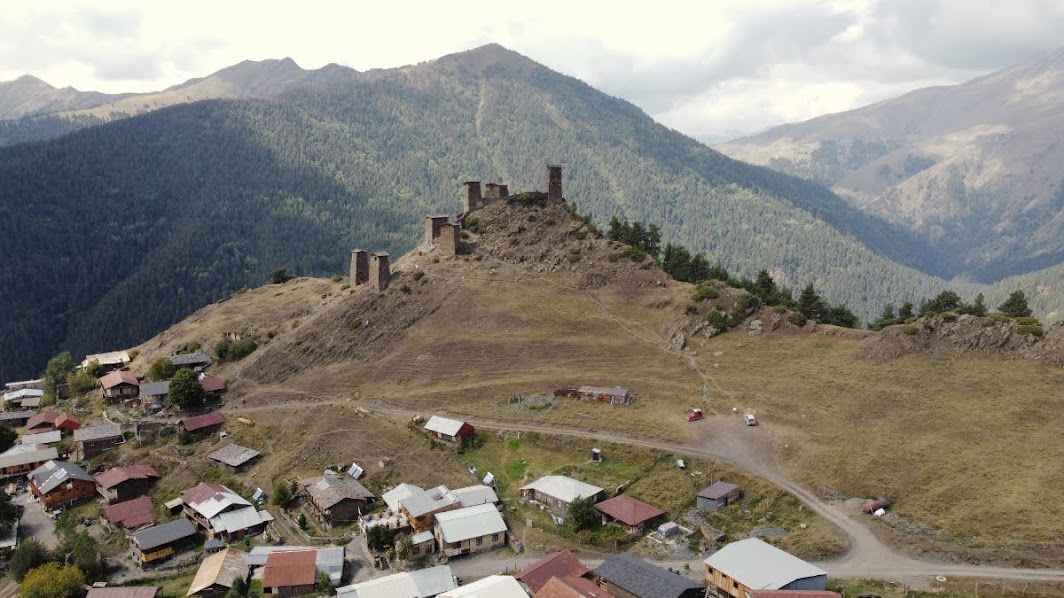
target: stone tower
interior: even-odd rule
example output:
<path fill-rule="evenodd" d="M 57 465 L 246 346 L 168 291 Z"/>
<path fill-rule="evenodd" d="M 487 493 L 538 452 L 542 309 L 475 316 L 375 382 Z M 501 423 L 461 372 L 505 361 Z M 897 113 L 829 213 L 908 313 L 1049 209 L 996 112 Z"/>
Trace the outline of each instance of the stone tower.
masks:
<path fill-rule="evenodd" d="M 427 216 L 425 223 L 425 234 L 423 242 L 426 244 L 430 244 L 435 243 L 440 236 L 441 227 L 449 221 L 449 216 L 445 215 L 436 215 L 434 216 Z"/>
<path fill-rule="evenodd" d="M 464 183 L 466 190 L 466 196 L 463 203 L 463 211 L 467 213 L 482 207 L 483 202 L 481 192 L 481 183 L 478 181 L 468 181 Z"/>
<path fill-rule="evenodd" d="M 390 281 L 389 254 L 385 252 L 375 252 L 372 256 L 372 267 L 370 271 L 370 281 L 372 288 L 381 291 L 386 289 Z"/>
<path fill-rule="evenodd" d="M 455 256 L 459 253 L 460 233 L 460 226 L 456 224 L 446 223 L 440 228 L 439 243 L 440 252 L 445 256 L 451 257 Z"/>
<path fill-rule="evenodd" d="M 357 286 L 368 282 L 369 276 L 369 266 L 368 255 L 366 251 L 361 249 L 355 249 L 351 251 L 350 276 L 350 282 L 351 286 Z"/>
<path fill-rule="evenodd" d="M 495 183 L 489 183 L 485 185 L 484 199 L 485 197 L 485 203 L 489 203 L 496 200 L 500 199 L 500 186 Z"/>
<path fill-rule="evenodd" d="M 563 200 L 562 181 L 562 167 L 559 165 L 548 165 L 548 203 L 561 203 Z"/>

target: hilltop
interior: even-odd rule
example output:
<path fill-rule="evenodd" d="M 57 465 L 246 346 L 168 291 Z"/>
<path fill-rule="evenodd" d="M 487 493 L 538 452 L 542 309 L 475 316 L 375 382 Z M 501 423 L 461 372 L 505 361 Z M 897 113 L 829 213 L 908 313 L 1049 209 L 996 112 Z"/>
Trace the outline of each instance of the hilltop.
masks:
<path fill-rule="evenodd" d="M 551 426 L 708 448 L 761 475 L 785 475 L 846 510 L 862 497 L 888 496 L 893 504 L 890 517 L 868 524 L 891 543 L 916 554 L 946 555 L 968 561 L 1060 566 L 1063 513 L 1052 493 L 1064 483 L 1059 467 L 1064 445 L 1056 432 L 1063 423 L 1064 375 L 1059 368 L 1062 327 L 1049 328 L 1043 341 L 1017 334 L 1013 321 L 989 325 L 977 318 L 929 319 L 872 332 L 792 322 L 785 311 L 757 307 L 738 327 L 719 335 L 706 328 L 703 308 L 690 309 L 695 286 L 672 280 L 650 260 L 631 260 L 624 246 L 600 238 L 565 206 L 515 200 L 492 204 L 467 218 L 466 253 L 449 258 L 432 245 L 421 245 L 394 262 L 392 284 L 383 292 L 341 281 L 301 279 L 235 294 L 138 347 L 145 360 L 192 341 L 211 348 L 225 332 L 255 337 L 261 345 L 252 355 L 220 369 L 230 380 L 229 412 L 255 417 L 273 445 L 286 448 L 252 479 L 261 485 L 326 439 L 332 444 L 346 421 L 359 431 L 358 446 L 376 456 L 402 453 L 389 426 L 362 419 L 371 414 L 448 413 L 518 426 Z M 637 396 L 630 408 L 564 400 L 545 410 L 515 398 L 542 395 L 571 384 L 622 385 Z M 734 307 L 741 291 L 718 286 L 720 304 Z M 748 430 L 733 410 L 755 412 L 762 426 Z M 705 410 L 707 422 L 687 423 L 682 416 L 692 406 Z"/>

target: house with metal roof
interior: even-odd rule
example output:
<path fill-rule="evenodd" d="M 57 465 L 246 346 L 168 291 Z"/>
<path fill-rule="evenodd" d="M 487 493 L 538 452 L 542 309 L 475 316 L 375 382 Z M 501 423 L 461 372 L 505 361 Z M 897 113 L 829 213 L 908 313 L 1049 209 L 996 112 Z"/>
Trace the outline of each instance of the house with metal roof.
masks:
<path fill-rule="evenodd" d="M 39 407 L 44 391 L 40 389 L 26 388 L 8 392 L 3 395 L 5 407 L 10 408 L 14 407 L 23 408 Z"/>
<path fill-rule="evenodd" d="M 93 498 L 96 493 L 96 486 L 94 478 L 76 464 L 63 461 L 51 460 L 33 471 L 28 475 L 30 488 L 34 496 L 46 510 L 52 510 L 58 508 L 64 508 Z"/>
<path fill-rule="evenodd" d="M 208 457 L 233 469 L 239 471 L 256 459 L 262 454 L 257 451 L 250 448 L 235 444 L 229 444 L 210 453 Z"/>
<path fill-rule="evenodd" d="M 283 551 L 273 552 L 268 555 L 262 576 L 263 587 L 266 593 L 283 596 L 299 596 L 312 592 L 317 579 L 315 550 L 311 549 L 299 551 Z"/>
<path fill-rule="evenodd" d="M 539 590 L 533 594 L 533 598 L 616 598 L 611 593 L 586 578 L 570 576 L 566 577 L 553 577 Z"/>
<path fill-rule="evenodd" d="M 136 399 L 140 393 L 140 384 L 138 378 L 131 372 L 124 370 L 118 370 L 107 373 L 99 378 L 99 383 L 102 389 L 103 398 L 107 403 L 112 404 L 122 401 Z"/>
<path fill-rule="evenodd" d="M 94 362 L 98 363 L 102 367 L 104 371 L 109 371 L 120 368 L 124 366 L 132 361 L 128 351 L 116 351 L 87 355 L 80 365 L 81 368 L 86 368 Z"/>
<path fill-rule="evenodd" d="M 457 582 L 449 565 L 440 565 L 433 567 L 390 575 L 355 584 L 336 588 L 337 598 L 431 598 L 458 587 Z"/>
<path fill-rule="evenodd" d="M 9 382 L 4 384 L 4 391 L 7 392 L 15 391 L 28 388 L 43 390 L 45 385 L 45 381 L 44 378 L 14 382 Z"/>
<path fill-rule="evenodd" d="M 120 424 L 108 423 L 94 426 L 80 428 L 74 431 L 74 445 L 79 459 L 85 459 L 99 454 L 110 448 L 125 443 Z"/>
<path fill-rule="evenodd" d="M 411 484 L 401 483 L 388 491 L 383 493 L 381 497 L 388 507 L 388 509 L 394 513 L 399 513 L 401 500 L 425 492 L 423 488 Z"/>
<path fill-rule="evenodd" d="M 218 377 L 200 374 L 199 382 L 204 391 L 205 400 L 211 401 L 219 399 L 226 390 L 226 381 Z"/>
<path fill-rule="evenodd" d="M 434 438 L 450 444 L 456 447 L 460 447 L 466 440 L 474 435 L 475 431 L 472 425 L 458 420 L 433 415 L 425 424 L 424 429 L 430 436 Z"/>
<path fill-rule="evenodd" d="M 225 422 L 223 414 L 218 411 L 213 411 L 205 414 L 189 417 L 180 420 L 180 425 L 185 432 L 198 436 L 206 435 L 218 430 Z"/>
<path fill-rule="evenodd" d="M 185 368 L 194 369 L 198 371 L 211 365 L 213 361 L 211 357 L 206 353 L 201 351 L 195 351 L 195 352 L 171 355 L 166 358 L 171 364 L 177 368 Z"/>
<path fill-rule="evenodd" d="M 631 533 L 638 533 L 644 530 L 648 526 L 653 524 L 664 515 L 664 511 L 625 494 L 621 494 L 614 497 L 598 503 L 593 506 L 601 514 L 603 524 L 611 523 L 621 526 Z"/>
<path fill-rule="evenodd" d="M 157 598 L 161 592 L 161 586 L 118 586 L 114 587 L 90 588 L 84 598 Z"/>
<path fill-rule="evenodd" d="M 140 497 L 103 507 L 100 511 L 101 518 L 108 523 L 126 531 L 135 530 L 154 523 L 155 519 L 151 499 L 145 495 Z"/>
<path fill-rule="evenodd" d="M 317 575 L 326 574 L 334 584 L 340 582 L 343 575 L 345 559 L 343 546 L 333 546 L 316 548 L 308 546 L 280 545 L 260 545 L 252 548 L 248 558 L 249 565 L 253 568 L 265 566 L 269 555 L 276 552 L 306 551 L 311 550 L 315 551 L 315 564 Z"/>
<path fill-rule="evenodd" d="M 512 576 L 493 575 L 477 581 L 440 594 L 438 598 L 528 598 L 520 584 Z"/>
<path fill-rule="evenodd" d="M 207 533 L 209 538 L 218 538 L 228 542 L 241 539 L 246 536 L 261 533 L 265 527 L 274 518 L 266 511 L 258 511 L 245 499 L 223 485 L 204 482 L 181 494 L 182 511 L 187 517 Z"/>
<path fill-rule="evenodd" d="M 56 421 L 60 414 L 51 410 L 38 413 L 32 416 L 27 420 L 26 425 L 25 433 L 38 433 L 54 431 Z"/>
<path fill-rule="evenodd" d="M 248 563 L 248 553 L 234 548 L 226 548 L 204 558 L 185 596 L 200 596 L 204 598 L 224 597 L 232 587 L 234 580 L 239 578 L 247 581 L 250 569 Z"/>
<path fill-rule="evenodd" d="M 26 445 L 43 445 L 45 446 L 57 444 L 62 441 L 62 436 L 61 431 L 57 430 L 49 432 L 31 434 L 27 434 L 21 437 L 20 443 Z"/>
<path fill-rule="evenodd" d="M 127 501 L 147 494 L 153 485 L 161 476 L 150 466 L 135 464 L 127 466 L 112 468 L 96 475 L 95 479 L 101 495 L 109 504 Z"/>
<path fill-rule="evenodd" d="M 545 507 L 560 517 L 564 517 L 570 505 L 574 500 L 590 498 L 596 502 L 604 498 L 605 491 L 601 488 L 566 476 L 554 475 L 542 477 L 532 483 L 520 488 L 521 498 Z"/>
<path fill-rule="evenodd" d="M 707 511 L 715 511 L 740 500 L 742 493 L 740 487 L 734 484 L 718 480 L 709 486 L 699 491 L 696 495 L 696 505 L 699 509 Z"/>
<path fill-rule="evenodd" d="M 460 508 L 460 504 L 456 496 L 445 486 L 441 485 L 418 494 L 413 495 L 400 501 L 400 514 L 404 517 L 411 528 L 416 531 L 424 531 L 432 528 L 435 520 L 435 516 L 441 513 Z"/>
<path fill-rule="evenodd" d="M 24 409 L 17 411 L 10 411 L 0 412 L 0 425 L 11 428 L 15 428 L 25 426 L 30 419 L 35 416 L 35 411 Z"/>
<path fill-rule="evenodd" d="M 583 577 L 590 572 L 568 549 L 549 554 L 517 573 L 514 578 L 526 585 L 532 593 L 536 593 L 552 579 L 558 577 Z"/>
<path fill-rule="evenodd" d="M 757 538 L 749 538 L 728 544 L 705 560 L 705 577 L 707 585 L 715 589 L 718 596 L 731 596 L 735 598 L 746 598 L 751 590 L 825 590 L 827 585 L 827 572 Z"/>
<path fill-rule="evenodd" d="M 609 557 L 595 570 L 595 574 L 605 585 L 610 592 L 620 596 L 632 596 L 636 598 L 703 598 L 703 585 L 678 574 L 667 570 L 635 557 L 621 554 Z"/>
<path fill-rule="evenodd" d="M 147 383 L 140 386 L 140 399 L 141 407 L 150 411 L 157 411 L 165 407 L 169 398 L 169 393 L 170 381 L 165 380 Z"/>
<path fill-rule="evenodd" d="M 77 417 L 71 413 L 62 413 L 55 419 L 54 424 L 56 429 L 64 431 L 73 431 L 80 428 L 81 424 Z"/>
<path fill-rule="evenodd" d="M 23 445 L 19 444 L 12 447 L 0 455 L 0 476 L 6 477 L 23 474 L 35 470 L 50 461 L 58 458 L 58 452 L 56 448 L 38 448 L 38 445 Z"/>
<path fill-rule="evenodd" d="M 132 550 L 138 562 L 142 566 L 164 560 L 174 555 L 177 551 L 193 542 L 197 534 L 196 527 L 186 519 L 182 518 L 170 522 L 145 528 L 134 533 L 130 538 Z"/>
<path fill-rule="evenodd" d="M 467 554 L 473 554 L 501 547 L 506 545 L 508 527 L 494 504 L 482 504 L 477 506 L 448 511 L 436 514 L 435 536 L 441 552 L 449 557 Z"/>
<path fill-rule="evenodd" d="M 453 490 L 452 493 L 458 498 L 461 508 L 465 508 L 482 504 L 493 504 L 500 507 L 500 502 L 495 490 L 488 486 L 480 484 Z"/>
<path fill-rule="evenodd" d="M 327 475 L 306 479 L 300 481 L 303 494 L 318 515 L 319 519 L 329 527 L 357 521 L 362 511 L 375 496 L 358 481 L 347 476 L 333 475 Z"/>

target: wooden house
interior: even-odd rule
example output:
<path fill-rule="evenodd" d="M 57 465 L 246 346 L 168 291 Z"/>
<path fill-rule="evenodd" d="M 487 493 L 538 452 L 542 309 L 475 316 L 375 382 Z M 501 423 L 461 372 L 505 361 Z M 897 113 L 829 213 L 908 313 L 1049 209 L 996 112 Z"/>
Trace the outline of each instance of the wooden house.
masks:
<path fill-rule="evenodd" d="M 170 522 L 145 528 L 134 533 L 131 537 L 131 547 L 138 564 L 144 566 L 162 561 L 171 557 L 183 548 L 192 544 L 197 537 L 197 529 L 188 519 L 181 518 Z"/>
<path fill-rule="evenodd" d="M 83 469 L 75 464 L 62 461 L 51 460 L 29 474 L 30 491 L 46 510 L 52 510 L 58 508 L 65 508 L 93 498 L 96 494 L 96 487 L 95 480 Z"/>
<path fill-rule="evenodd" d="M 630 555 L 621 554 L 608 557 L 595 571 L 595 574 L 610 593 L 618 597 L 631 598 L 703 598 L 703 585 L 676 573 L 672 572 Z"/>
<path fill-rule="evenodd" d="M 603 524 L 612 523 L 618 525 L 631 533 L 640 533 L 664 516 L 664 511 L 624 494 L 620 494 L 614 497 L 598 503 L 593 506 L 602 516 Z"/>
<path fill-rule="evenodd" d="M 424 430 L 432 437 L 447 443 L 455 447 L 461 447 L 464 442 L 474 435 L 475 431 L 472 425 L 462 421 L 445 418 L 438 416 L 432 416 L 424 426 Z"/>
<path fill-rule="evenodd" d="M 603 489 L 566 476 L 553 475 L 542 477 L 534 482 L 520 488 L 521 497 L 527 500 L 543 506 L 550 510 L 556 515 L 563 518 L 572 502 L 578 499 L 591 498 L 595 501 L 601 500 L 605 493 Z"/>
<path fill-rule="evenodd" d="M 705 578 L 708 594 L 722 598 L 746 598 L 752 590 L 808 590 L 823 591 L 827 587 L 827 572 L 757 538 L 750 538 L 728 544 L 705 560 Z"/>
<path fill-rule="evenodd" d="M 36 445 L 15 445 L 0 455 L 0 476 L 7 477 L 24 474 L 40 467 L 50 461 L 58 458 L 58 451 L 54 448 L 38 449 Z"/>
<path fill-rule="evenodd" d="M 318 514 L 319 519 L 329 526 L 338 525 L 356 521 L 367 505 L 375 496 L 355 479 L 332 475 L 301 480 L 300 484 L 308 502 Z"/>
<path fill-rule="evenodd" d="M 204 414 L 190 417 L 180 420 L 180 426 L 186 432 L 197 437 L 203 437 L 216 432 L 224 425 L 225 419 L 222 413 L 218 411 L 214 411 Z"/>
<path fill-rule="evenodd" d="M 76 429 L 73 434 L 75 449 L 80 459 L 85 459 L 99 454 L 108 449 L 121 444 L 125 442 L 120 425 L 111 423 Z"/>
<path fill-rule="evenodd" d="M 108 504 L 126 501 L 148 494 L 152 486 L 161 476 L 150 466 L 136 464 L 123 467 L 115 467 L 96 475 L 95 479 L 100 493 Z"/>
<path fill-rule="evenodd" d="M 103 398 L 108 404 L 112 404 L 128 400 L 134 400 L 139 396 L 140 390 L 140 386 L 139 381 L 133 373 L 125 370 L 116 370 L 106 374 L 99 379 L 99 383 L 102 389 Z"/>

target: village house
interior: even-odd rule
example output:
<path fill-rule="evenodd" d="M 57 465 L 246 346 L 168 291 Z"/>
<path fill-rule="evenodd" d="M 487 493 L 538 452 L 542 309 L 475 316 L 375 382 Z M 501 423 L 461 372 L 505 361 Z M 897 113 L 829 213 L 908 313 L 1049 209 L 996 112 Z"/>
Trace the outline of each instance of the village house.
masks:
<path fill-rule="evenodd" d="M 26 434 L 20 438 L 20 444 L 37 446 L 38 445 L 48 446 L 60 443 L 62 439 L 61 430 L 53 430 L 55 431 L 32 434 Z"/>
<path fill-rule="evenodd" d="M 42 377 L 38 379 L 5 383 L 4 390 L 6 392 L 11 392 L 24 389 L 32 389 L 43 390 L 45 386 L 45 381 Z"/>
<path fill-rule="evenodd" d="M 119 370 L 110 372 L 99 378 L 99 383 L 102 389 L 103 398 L 108 404 L 112 404 L 127 400 L 134 400 L 140 395 L 140 386 L 139 381 L 133 373 L 125 370 Z"/>
<path fill-rule="evenodd" d="M 168 402 L 170 381 L 156 381 L 141 385 L 140 390 L 140 402 L 143 409 L 150 411 L 158 411 L 164 408 Z"/>
<path fill-rule="evenodd" d="M 0 425 L 12 428 L 24 427 L 30 419 L 35 416 L 35 412 L 31 410 L 21 410 L 19 411 L 0 412 Z"/>
<path fill-rule="evenodd" d="M 151 499 L 145 495 L 136 498 L 101 508 L 100 513 L 102 520 L 124 531 L 132 531 L 154 523 L 155 519 Z"/>
<path fill-rule="evenodd" d="M 527 594 L 516 580 L 512 576 L 498 575 L 493 575 L 440 594 L 437 598 L 527 598 Z"/>
<path fill-rule="evenodd" d="M 217 410 L 204 414 L 190 417 L 180 420 L 180 426 L 186 432 L 196 437 L 201 438 L 218 431 L 224 425 L 225 421 L 223 414 Z"/>
<path fill-rule="evenodd" d="M 301 480 L 300 484 L 308 502 L 318 514 L 319 519 L 331 527 L 357 521 L 362 511 L 375 496 L 355 479 L 332 475 L 318 477 Z"/>
<path fill-rule="evenodd" d="M 95 479 L 100 493 L 108 504 L 112 504 L 130 500 L 148 494 L 152 486 L 161 476 L 150 466 L 136 464 L 123 467 L 115 467 L 96 475 Z"/>
<path fill-rule="evenodd" d="M 739 486 L 723 481 L 717 481 L 697 493 L 696 498 L 696 507 L 705 511 L 716 511 L 726 506 L 739 500 L 742 494 Z"/>
<path fill-rule="evenodd" d="M 446 486 L 442 485 L 411 496 L 400 501 L 400 514 L 406 519 L 409 526 L 416 532 L 424 531 L 432 528 L 437 514 L 460 508 L 460 504 L 457 498 Z"/>
<path fill-rule="evenodd" d="M 615 598 L 615 596 L 586 578 L 567 576 L 569 577 L 553 577 L 538 591 L 533 594 L 533 598 Z"/>
<path fill-rule="evenodd" d="M 197 529 L 189 520 L 181 518 L 170 522 L 142 529 L 134 533 L 131 537 L 131 546 L 134 556 L 141 567 L 164 560 L 176 554 L 178 550 L 193 543 L 197 536 Z"/>
<path fill-rule="evenodd" d="M 208 354 L 201 351 L 195 351 L 195 352 L 171 355 L 166 358 L 176 369 L 192 369 L 196 371 L 200 371 L 212 364 L 212 359 Z"/>
<path fill-rule="evenodd" d="M 407 483 L 400 483 L 390 490 L 383 493 L 381 497 L 391 512 L 396 513 L 400 513 L 400 504 L 402 500 L 426 492 L 423 488 Z"/>
<path fill-rule="evenodd" d="M 57 416 L 54 422 L 54 427 L 58 430 L 69 432 L 80 429 L 81 425 L 77 417 L 70 413 L 64 413 Z"/>
<path fill-rule="evenodd" d="M 75 464 L 63 461 L 51 460 L 33 471 L 28 475 L 30 489 L 35 498 L 39 501 L 44 509 L 49 511 L 59 508 L 65 508 L 93 498 L 96 493 L 95 480 L 83 469 Z"/>
<path fill-rule="evenodd" d="M 705 560 L 705 581 L 710 594 L 722 598 L 747 598 L 749 592 L 757 590 L 825 590 L 827 585 L 827 572 L 757 538 L 749 538 L 728 544 Z"/>
<path fill-rule="evenodd" d="M 501 509 L 501 503 L 496 493 L 491 487 L 481 484 L 458 489 L 451 491 L 458 500 L 461 508 L 465 508 L 485 504 L 492 504 Z"/>
<path fill-rule="evenodd" d="M 482 552 L 506 545 L 508 529 L 500 513 L 493 504 L 483 504 L 436 514 L 435 536 L 441 552 L 449 557 Z"/>
<path fill-rule="evenodd" d="M 593 505 L 595 509 L 602 515 L 603 524 L 611 523 L 616 524 L 624 528 L 630 533 L 641 533 L 665 514 L 662 510 L 624 494 L 622 494 Z"/>
<path fill-rule="evenodd" d="M 18 390 L 6 392 L 3 397 L 5 409 L 10 409 L 15 408 L 20 409 L 35 408 L 39 407 L 44 391 L 39 389 L 26 388 Z"/>
<path fill-rule="evenodd" d="M 211 402 L 219 400 L 226 390 L 226 381 L 220 378 L 201 374 L 199 381 L 204 391 L 204 396 L 206 401 Z"/>
<path fill-rule="evenodd" d="M 203 598 L 220 598 L 225 596 L 231 588 L 235 579 L 240 579 L 246 582 L 249 575 L 248 553 L 234 548 L 226 548 L 204 558 L 185 596 L 199 596 Z"/>
<path fill-rule="evenodd" d="M 313 551 L 315 555 L 316 578 L 324 574 L 329 577 L 331 583 L 338 584 L 342 579 L 345 561 L 345 554 L 343 546 L 333 546 L 318 548 L 306 546 L 278 545 L 271 546 L 264 545 L 252 547 L 248 560 L 249 566 L 253 569 L 265 566 L 269 555 L 276 552 Z"/>
<path fill-rule="evenodd" d="M 565 397 L 574 398 L 586 401 L 607 403 L 621 405 L 630 405 L 634 399 L 629 389 L 621 387 L 606 387 L 586 386 L 567 387 L 556 390 L 554 394 L 557 397 Z"/>
<path fill-rule="evenodd" d="M 447 443 L 455 447 L 460 448 L 464 442 L 473 436 L 475 432 L 474 428 L 470 424 L 457 420 L 442 417 L 433 415 L 424 426 L 424 430 L 432 437 Z"/>
<path fill-rule="evenodd" d="M 26 423 L 25 433 L 29 434 L 47 432 L 55 430 L 55 423 L 60 414 L 53 411 L 43 411 L 29 418 Z"/>
<path fill-rule="evenodd" d="M 98 363 L 104 373 L 120 369 L 129 364 L 132 360 L 127 351 L 113 351 L 104 353 L 94 354 L 87 355 L 81 363 L 79 367 L 84 369 L 88 367 L 94 362 Z"/>
<path fill-rule="evenodd" d="M 230 444 L 216 450 L 207 456 L 212 460 L 224 464 L 234 471 L 239 471 L 256 459 L 260 456 L 259 452 L 253 449 L 235 444 Z"/>
<path fill-rule="evenodd" d="M 161 594 L 162 586 L 122 586 L 120 587 L 113 587 L 89 588 L 85 598 L 158 598 Z"/>
<path fill-rule="evenodd" d="M 337 598 L 395 598 L 400 596 L 415 598 L 431 598 L 458 587 L 457 581 L 449 565 L 439 565 L 432 567 L 380 577 L 360 583 L 336 588 Z"/>
<path fill-rule="evenodd" d="M 74 431 L 74 445 L 79 459 L 86 459 L 101 453 L 108 449 L 125 442 L 120 424 L 102 424 L 95 426 L 80 428 Z"/>
<path fill-rule="evenodd" d="M 181 494 L 182 512 L 197 526 L 205 531 L 209 538 L 218 538 L 225 542 L 239 540 L 247 536 L 261 533 L 268 522 L 273 521 L 272 515 L 265 511 L 258 511 L 245 499 L 223 485 L 204 482 L 186 491 Z"/>
<path fill-rule="evenodd" d="M 7 477 L 24 474 L 39 468 L 49 461 L 58 459 L 58 451 L 54 448 L 38 448 L 38 445 L 23 445 L 19 444 L 12 447 L 0 455 L 0 476 Z"/>
<path fill-rule="evenodd" d="M 608 557 L 595 571 L 595 575 L 603 582 L 607 590 L 618 598 L 703 598 L 703 586 L 678 574 L 656 566 L 636 557 L 621 554 Z"/>
<path fill-rule="evenodd" d="M 267 593 L 280 596 L 284 598 L 304 595 L 313 592 L 317 580 L 316 559 L 315 550 L 298 551 L 280 551 L 270 553 L 267 558 L 262 577 L 263 588 Z"/>
<path fill-rule="evenodd" d="M 603 489 L 566 476 L 553 475 L 542 477 L 532 483 L 520 488 L 521 498 L 540 505 L 552 511 L 555 515 L 563 518 L 572 502 L 578 499 L 590 498 L 596 502 L 602 499 L 605 493 Z"/>
<path fill-rule="evenodd" d="M 531 593 L 536 593 L 548 583 L 552 578 L 561 577 L 584 577 L 590 572 L 568 549 L 549 554 L 515 574 L 515 578 L 527 586 Z"/>

